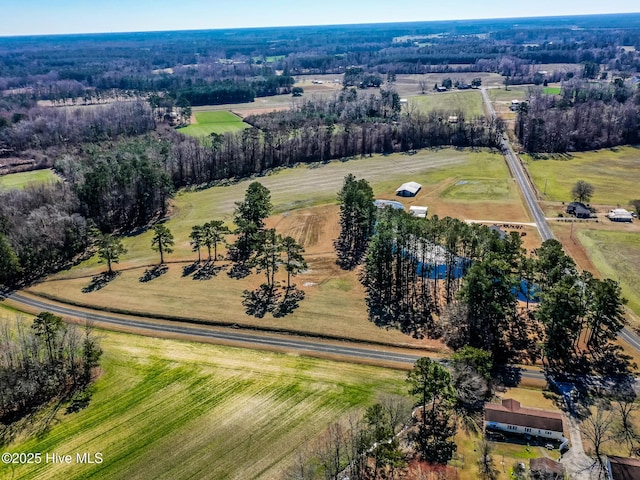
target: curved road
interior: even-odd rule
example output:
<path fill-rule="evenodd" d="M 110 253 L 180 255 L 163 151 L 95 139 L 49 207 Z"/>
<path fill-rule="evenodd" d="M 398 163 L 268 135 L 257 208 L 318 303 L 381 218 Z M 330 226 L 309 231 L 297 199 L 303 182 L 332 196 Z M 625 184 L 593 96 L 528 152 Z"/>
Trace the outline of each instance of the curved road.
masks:
<path fill-rule="evenodd" d="M 370 347 L 364 347 L 318 341 L 278 337 L 261 334 L 215 330 L 207 327 L 175 322 L 157 322 L 150 318 L 135 319 L 122 317 L 104 312 L 86 311 L 73 307 L 29 297 L 16 292 L 0 295 L 0 300 L 7 299 L 24 306 L 47 311 L 63 316 L 90 320 L 102 326 L 116 330 L 133 328 L 138 332 L 152 336 L 165 333 L 194 337 L 204 340 L 227 342 L 250 348 L 279 350 L 323 357 L 339 357 L 358 363 L 393 362 L 405 367 L 410 367 L 423 356 L 375 349 Z M 545 376 L 538 370 L 522 370 L 522 376 L 528 379 L 545 381 Z"/>

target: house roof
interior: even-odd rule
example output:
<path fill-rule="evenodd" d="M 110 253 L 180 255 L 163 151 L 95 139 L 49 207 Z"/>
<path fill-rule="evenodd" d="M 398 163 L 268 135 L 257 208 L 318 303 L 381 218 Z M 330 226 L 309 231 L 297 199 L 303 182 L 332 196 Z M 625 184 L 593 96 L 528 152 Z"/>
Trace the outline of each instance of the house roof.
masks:
<path fill-rule="evenodd" d="M 640 459 L 612 456 L 608 456 L 609 468 L 612 480 L 635 480 L 640 478 Z"/>
<path fill-rule="evenodd" d="M 410 206 L 409 211 L 410 214 L 417 217 L 422 218 L 426 218 L 428 211 L 428 207 L 424 206 Z"/>
<path fill-rule="evenodd" d="M 501 405 L 489 403 L 485 404 L 485 421 L 533 428 L 543 430 L 559 432 L 563 432 L 562 415 L 558 412 L 522 407 L 518 401 L 511 399 L 503 399 Z"/>
<path fill-rule="evenodd" d="M 533 472 L 545 472 L 555 474 L 563 478 L 564 472 L 564 467 L 561 463 L 545 457 L 530 459 L 530 470 Z"/>
<path fill-rule="evenodd" d="M 404 190 L 411 192 L 412 194 L 416 194 L 421 188 L 421 184 L 420 184 L 416 182 L 408 182 L 403 184 L 395 191 L 397 192 L 406 191 Z"/>

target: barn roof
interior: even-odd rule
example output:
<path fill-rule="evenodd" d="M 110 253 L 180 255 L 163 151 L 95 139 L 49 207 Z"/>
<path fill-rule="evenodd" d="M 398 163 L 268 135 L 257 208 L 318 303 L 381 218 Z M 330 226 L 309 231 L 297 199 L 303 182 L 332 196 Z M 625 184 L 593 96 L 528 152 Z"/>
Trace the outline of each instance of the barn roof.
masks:
<path fill-rule="evenodd" d="M 518 401 L 511 399 L 503 399 L 501 405 L 489 403 L 485 404 L 485 421 L 533 428 L 550 431 L 563 432 L 562 415 L 558 412 L 522 407 Z"/>
<path fill-rule="evenodd" d="M 409 182 L 402 184 L 396 191 L 396 193 L 404 191 L 408 191 L 415 195 L 421 188 L 421 184 L 420 184 L 416 182 Z"/>

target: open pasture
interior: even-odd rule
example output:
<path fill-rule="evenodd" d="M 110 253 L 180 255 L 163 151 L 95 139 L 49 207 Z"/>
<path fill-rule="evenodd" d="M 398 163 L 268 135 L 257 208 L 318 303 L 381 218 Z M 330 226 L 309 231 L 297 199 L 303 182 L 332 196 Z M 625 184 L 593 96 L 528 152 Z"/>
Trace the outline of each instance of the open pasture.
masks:
<path fill-rule="evenodd" d="M 178 129 L 181 133 L 198 138 L 206 137 L 213 133 L 220 134 L 237 132 L 249 127 L 249 125 L 243 122 L 240 117 L 228 111 L 217 111 L 199 112 L 192 114 L 196 121 L 189 126 Z"/>
<path fill-rule="evenodd" d="M 32 170 L 31 171 L 9 174 L 0 176 L 0 190 L 22 189 L 31 184 L 39 184 L 59 181 L 59 177 L 55 175 L 51 169 Z"/>
<path fill-rule="evenodd" d="M 640 237 L 637 231 L 633 232 L 623 231 L 616 231 L 588 228 L 577 230 L 577 235 L 580 241 L 584 246 L 591 260 L 603 277 L 610 278 L 620 283 L 624 297 L 628 299 L 628 306 L 635 314 L 640 316 Z"/>
<path fill-rule="evenodd" d="M 408 107 L 410 112 L 413 109 L 422 112 L 427 112 L 437 110 L 451 113 L 462 112 L 465 118 L 469 120 L 476 117 L 484 116 L 482 96 L 478 90 L 469 90 L 459 91 L 453 90 L 448 92 L 436 93 L 430 92 L 429 94 L 414 96 L 408 98 Z"/>
<path fill-rule="evenodd" d="M 72 464 L 42 462 L 37 465 L 11 466 L 0 462 L 0 478 L 41 479 L 207 479 L 279 479 L 295 459 L 295 452 L 311 444 L 333 422 L 362 410 L 386 394 L 404 394 L 406 372 L 319 360 L 291 355 L 285 355 L 111 333 L 104 333 L 101 342 L 104 352 L 101 369 L 102 373 L 95 386 L 95 392 L 87 409 L 68 415 L 60 411 L 41 435 L 18 439 L 8 446 L 7 452 L 44 452 L 73 456 Z M 76 464 L 76 452 L 101 453 L 104 461 L 99 464 Z M 41 418 L 32 425 L 34 434 L 45 425 Z"/>
<path fill-rule="evenodd" d="M 572 202 L 571 190 L 578 180 L 583 180 L 592 184 L 595 188 L 594 196 L 591 200 L 591 204 L 627 208 L 630 200 L 640 198 L 637 177 L 630 173 L 640 171 L 640 151 L 638 147 L 625 146 L 618 148 L 561 155 L 549 155 L 544 159 L 534 159 L 528 155 L 523 155 L 522 158 L 537 189 L 545 200 Z"/>

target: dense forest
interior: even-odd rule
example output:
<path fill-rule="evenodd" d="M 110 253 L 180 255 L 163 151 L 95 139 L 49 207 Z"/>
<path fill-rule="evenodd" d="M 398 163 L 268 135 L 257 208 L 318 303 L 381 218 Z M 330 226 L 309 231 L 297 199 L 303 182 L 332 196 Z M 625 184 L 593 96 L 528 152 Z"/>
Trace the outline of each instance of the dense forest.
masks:
<path fill-rule="evenodd" d="M 640 68 L 640 57 L 632 47 L 640 50 L 640 14 L 588 16 L 518 19 L 517 23 L 510 19 L 366 25 L 350 25 L 177 32 L 160 32 L 1 38 L 0 43 L 0 91 L 20 98 L 19 103 L 40 100 L 94 102 L 118 92 L 165 92 L 176 100 L 180 95 L 198 101 L 203 92 L 219 91 L 234 83 L 239 83 L 222 95 L 209 94 L 208 99 L 227 103 L 235 89 L 238 102 L 252 96 L 271 95 L 290 87 L 289 81 L 276 78 L 284 71 L 284 79 L 291 75 L 329 73 L 340 74 L 355 65 L 373 73 L 496 72 L 509 77 L 513 83 L 532 83 L 540 64 L 571 64 L 598 63 L 617 71 L 632 73 Z M 555 76 L 570 73 L 559 69 Z"/>
<path fill-rule="evenodd" d="M 516 135 L 525 149 L 530 152 L 562 152 L 592 150 L 626 144 L 634 144 L 640 142 L 640 90 L 631 88 L 619 79 L 612 84 L 588 83 L 583 80 L 574 80 L 563 84 L 561 95 L 545 95 L 542 90 L 534 90 L 527 102 L 520 104 L 516 124 Z"/>

